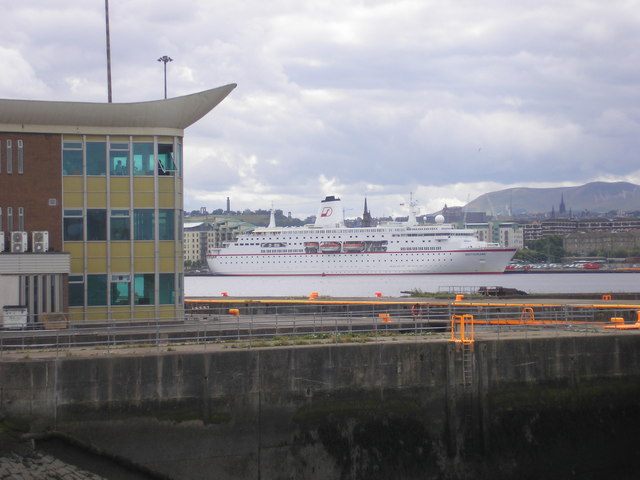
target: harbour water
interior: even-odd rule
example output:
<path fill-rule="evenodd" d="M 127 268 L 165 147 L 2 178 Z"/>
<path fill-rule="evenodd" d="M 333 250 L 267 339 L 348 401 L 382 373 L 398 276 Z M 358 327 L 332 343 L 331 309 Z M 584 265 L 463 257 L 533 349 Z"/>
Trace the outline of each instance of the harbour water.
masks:
<path fill-rule="evenodd" d="M 319 296 L 340 298 L 359 297 L 375 297 L 378 292 L 384 297 L 397 297 L 408 291 L 436 292 L 446 290 L 450 287 L 463 287 L 498 286 L 518 289 L 530 294 L 567 293 L 634 293 L 640 291 L 640 273 L 520 273 L 497 275 L 403 275 L 369 276 L 279 276 L 257 277 L 205 276 L 185 276 L 185 297 L 221 297 L 223 292 L 232 297 L 306 297 L 312 292 L 318 292 Z"/>

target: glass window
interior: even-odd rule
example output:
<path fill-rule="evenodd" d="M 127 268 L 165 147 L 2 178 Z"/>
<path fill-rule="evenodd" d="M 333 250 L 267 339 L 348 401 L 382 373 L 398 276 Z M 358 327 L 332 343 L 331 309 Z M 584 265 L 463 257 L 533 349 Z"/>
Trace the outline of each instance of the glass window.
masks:
<path fill-rule="evenodd" d="M 136 209 L 134 212 L 134 240 L 154 240 L 154 211 L 151 209 Z"/>
<path fill-rule="evenodd" d="M 106 210 L 104 209 L 87 209 L 87 241 L 102 241 L 106 240 L 107 223 Z"/>
<path fill-rule="evenodd" d="M 116 176 L 125 176 L 129 175 L 129 143 L 112 143 L 110 146 L 109 163 L 110 161 L 110 174 Z"/>
<path fill-rule="evenodd" d="M 172 172 L 176 170 L 174 163 L 173 144 L 158 144 L 158 175 L 172 175 Z"/>
<path fill-rule="evenodd" d="M 88 306 L 103 306 L 107 305 L 107 275 L 103 274 L 89 274 L 87 277 L 87 290 Z"/>
<path fill-rule="evenodd" d="M 155 303 L 154 294 L 155 281 L 154 280 L 154 274 L 135 274 L 134 279 L 134 296 L 136 305 L 152 305 Z"/>
<path fill-rule="evenodd" d="M 18 146 L 17 155 L 17 166 L 18 174 L 23 174 L 24 172 L 24 149 L 23 140 L 18 140 L 17 142 Z"/>
<path fill-rule="evenodd" d="M 12 140 L 8 140 L 6 141 L 7 161 L 7 173 L 10 174 L 13 172 L 13 159 L 12 150 L 13 152 L 12 144 Z"/>
<path fill-rule="evenodd" d="M 63 147 L 63 175 L 83 175 L 83 161 L 82 142 L 64 142 Z"/>
<path fill-rule="evenodd" d="M 159 276 L 159 304 L 175 304 L 175 274 L 171 273 L 160 273 Z"/>
<path fill-rule="evenodd" d="M 130 275 L 126 274 L 122 275 L 112 275 L 111 280 L 111 286 L 110 290 L 111 294 L 111 305 L 130 305 Z"/>
<path fill-rule="evenodd" d="M 133 157 L 134 175 L 139 176 L 153 176 L 155 167 L 154 156 L 153 143 L 133 143 Z"/>
<path fill-rule="evenodd" d="M 84 306 L 84 277 L 81 275 L 70 275 L 68 288 L 69 306 Z"/>
<path fill-rule="evenodd" d="M 130 216 L 128 210 L 113 210 L 111 213 L 111 237 L 110 237 L 112 241 L 123 241 L 130 240 Z"/>
<path fill-rule="evenodd" d="M 106 142 L 87 142 L 86 147 L 86 163 L 87 175 L 95 175 L 102 176 L 106 175 Z"/>
<path fill-rule="evenodd" d="M 83 232 L 83 218 L 73 217 L 65 217 L 63 221 L 64 241 L 81 241 L 84 239 Z"/>
<path fill-rule="evenodd" d="M 159 240 L 175 240 L 174 231 L 174 210 L 168 209 L 160 209 L 158 214 L 159 232 Z"/>

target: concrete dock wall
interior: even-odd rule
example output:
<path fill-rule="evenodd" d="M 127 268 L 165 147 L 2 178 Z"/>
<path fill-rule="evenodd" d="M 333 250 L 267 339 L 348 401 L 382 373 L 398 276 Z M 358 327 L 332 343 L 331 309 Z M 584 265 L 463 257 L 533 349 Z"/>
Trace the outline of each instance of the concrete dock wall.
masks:
<path fill-rule="evenodd" d="M 528 478 L 566 478 L 576 472 L 603 470 L 623 476 L 630 462 L 624 455 L 636 441 L 635 427 L 640 420 L 640 336 L 630 331 L 622 335 L 604 334 L 503 339 L 476 342 L 471 353 L 446 340 L 390 341 L 369 344 L 284 347 L 245 350 L 181 351 L 142 355 L 7 361 L 0 363 L 0 415 L 28 420 L 34 430 L 54 429 L 174 478 L 248 478 L 508 478 L 528 472 Z"/>

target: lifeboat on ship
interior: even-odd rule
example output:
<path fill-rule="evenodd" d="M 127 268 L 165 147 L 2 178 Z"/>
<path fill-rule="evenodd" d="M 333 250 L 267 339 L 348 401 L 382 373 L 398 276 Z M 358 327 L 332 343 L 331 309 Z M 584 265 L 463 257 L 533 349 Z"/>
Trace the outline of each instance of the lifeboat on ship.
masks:
<path fill-rule="evenodd" d="M 341 244 L 338 242 L 323 242 L 319 244 L 319 249 L 321 253 L 339 253 L 341 250 Z"/>
<path fill-rule="evenodd" d="M 365 248 L 365 246 L 363 242 L 352 241 L 350 242 L 344 242 L 343 247 L 343 251 L 346 252 L 350 253 L 355 252 L 363 252 Z"/>
<path fill-rule="evenodd" d="M 317 242 L 305 242 L 304 247 L 305 245 L 305 253 L 317 253 L 319 248 L 319 243 Z"/>

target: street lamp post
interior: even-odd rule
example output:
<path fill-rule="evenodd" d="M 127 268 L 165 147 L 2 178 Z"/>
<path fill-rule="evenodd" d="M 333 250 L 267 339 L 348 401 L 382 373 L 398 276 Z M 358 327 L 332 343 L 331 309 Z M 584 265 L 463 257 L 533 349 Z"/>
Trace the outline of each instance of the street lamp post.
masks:
<path fill-rule="evenodd" d="M 167 96 L 167 75 L 166 73 L 167 63 L 173 61 L 173 59 L 166 55 L 161 57 L 156 61 L 163 62 L 164 64 L 164 97 L 166 100 Z"/>

